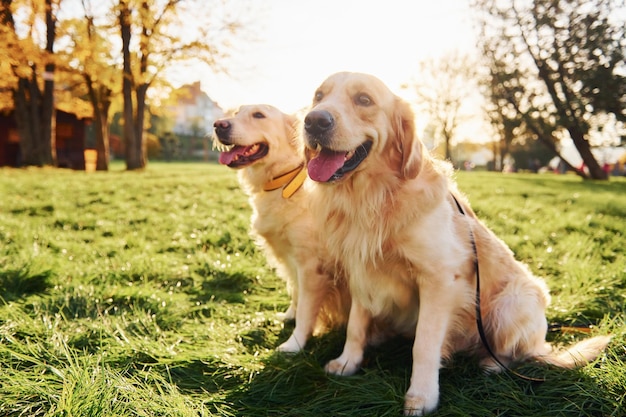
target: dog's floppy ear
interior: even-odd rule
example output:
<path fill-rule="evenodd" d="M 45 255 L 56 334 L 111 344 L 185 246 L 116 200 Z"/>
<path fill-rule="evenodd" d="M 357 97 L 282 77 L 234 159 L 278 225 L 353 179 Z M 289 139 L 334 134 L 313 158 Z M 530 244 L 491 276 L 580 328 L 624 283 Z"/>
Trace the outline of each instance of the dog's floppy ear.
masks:
<path fill-rule="evenodd" d="M 394 120 L 394 131 L 401 155 L 400 175 L 405 179 L 412 179 L 417 177 L 421 167 L 423 150 L 421 141 L 416 137 L 414 115 L 408 103 L 396 97 Z"/>
<path fill-rule="evenodd" d="M 300 128 L 300 124 L 299 120 L 296 115 L 288 114 L 283 114 L 284 124 L 286 137 L 287 137 L 294 148 L 297 149 L 300 147 L 299 138 Z"/>
<path fill-rule="evenodd" d="M 303 122 L 304 116 L 302 112 L 296 112 L 295 114 L 285 115 L 285 125 L 295 149 L 297 149 L 298 153 L 306 163 L 311 159 L 311 151 L 306 147 L 303 135 L 303 128 L 304 130 Z"/>

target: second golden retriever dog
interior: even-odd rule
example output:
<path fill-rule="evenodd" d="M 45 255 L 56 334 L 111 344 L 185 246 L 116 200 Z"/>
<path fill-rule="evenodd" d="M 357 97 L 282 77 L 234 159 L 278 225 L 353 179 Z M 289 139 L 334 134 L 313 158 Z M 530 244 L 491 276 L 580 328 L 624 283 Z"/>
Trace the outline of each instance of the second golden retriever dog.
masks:
<path fill-rule="evenodd" d="M 342 354 L 325 366 L 329 374 L 348 375 L 355 373 L 361 364 L 372 318 L 388 322 L 398 332 L 414 335 L 411 379 L 404 403 L 405 415 L 422 415 L 436 409 L 439 397 L 439 371 L 442 361 L 458 351 L 469 351 L 478 356 L 482 367 L 493 372 L 518 361 L 533 360 L 567 368 L 576 367 L 595 359 L 611 339 L 607 336 L 598 336 L 559 351 L 546 342 L 547 321 L 544 313 L 550 299 L 545 283 L 531 274 L 528 268 L 516 260 L 508 247 L 477 219 L 452 179 L 450 164 L 432 158 L 415 134 L 414 116 L 408 104 L 395 95 L 378 79 L 370 75 L 355 73 L 337 73 L 324 81 L 315 93 L 311 109 L 304 119 L 305 149 L 309 175 L 317 184 L 312 193 L 312 209 L 329 250 L 345 267 L 353 300 L 349 317 L 346 340 Z M 490 356 L 477 331 L 477 315 L 481 317 L 488 345 L 498 360 Z M 476 313 L 476 277 L 480 280 L 480 315 Z"/>
<path fill-rule="evenodd" d="M 284 315 L 285 319 L 295 319 L 295 327 L 290 338 L 278 347 L 279 351 L 294 353 L 302 349 L 313 331 L 344 323 L 347 318 L 350 302 L 345 280 L 337 279 L 324 253 L 308 207 L 307 177 L 302 156 L 298 151 L 298 122 L 294 116 L 288 115 L 269 105 L 247 105 L 241 107 L 234 117 L 217 120 L 214 124 L 214 136 L 221 145 L 220 163 L 237 170 L 240 184 L 248 195 L 253 212 L 251 226 L 258 243 L 264 250 L 270 264 L 276 268 L 278 275 L 287 281 L 291 299 L 290 307 Z"/>

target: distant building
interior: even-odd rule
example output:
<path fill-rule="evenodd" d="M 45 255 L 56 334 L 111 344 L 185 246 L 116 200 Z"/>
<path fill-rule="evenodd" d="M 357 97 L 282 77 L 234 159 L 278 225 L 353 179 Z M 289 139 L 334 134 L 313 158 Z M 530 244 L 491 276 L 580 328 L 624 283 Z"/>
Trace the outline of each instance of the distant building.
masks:
<path fill-rule="evenodd" d="M 170 109 L 174 115 L 174 125 L 171 132 L 178 135 L 202 137 L 212 132 L 214 121 L 223 116 L 224 112 L 215 101 L 212 100 L 206 93 L 201 90 L 199 81 L 192 84 L 182 86 L 174 92 L 178 98 L 176 102 Z"/>
<path fill-rule="evenodd" d="M 217 103 L 210 98 L 200 87 L 200 82 L 195 82 L 183 86 L 174 91 L 170 97 L 168 109 L 169 117 L 168 128 L 161 132 L 160 143 L 162 157 L 167 160 L 176 159 L 192 160 L 201 158 L 206 161 L 217 158 L 215 151 L 211 149 L 210 139 L 213 129 L 214 121 L 224 116 L 224 112 Z"/>
<path fill-rule="evenodd" d="M 79 170 L 85 170 L 84 152 L 88 143 L 93 141 L 93 129 L 91 125 L 91 119 L 87 118 L 80 119 L 76 115 L 59 110 L 56 110 L 56 144 L 57 166 Z M 4 113 L 0 112 L 0 166 L 20 167 L 20 138 L 13 112 L 9 111 Z"/>

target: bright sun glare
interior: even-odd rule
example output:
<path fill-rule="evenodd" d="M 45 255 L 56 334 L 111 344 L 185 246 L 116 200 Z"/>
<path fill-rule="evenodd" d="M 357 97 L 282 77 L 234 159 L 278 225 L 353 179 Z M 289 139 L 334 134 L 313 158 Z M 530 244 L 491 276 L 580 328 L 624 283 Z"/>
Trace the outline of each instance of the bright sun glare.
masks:
<path fill-rule="evenodd" d="M 263 4 L 266 10 L 258 23 L 262 31 L 255 36 L 259 41 L 239 53 L 236 60 L 230 67 L 231 75 L 206 75 L 201 77 L 203 90 L 225 110 L 235 108 L 242 104 L 261 103 L 272 104 L 286 112 L 295 112 L 307 106 L 317 86 L 330 74 L 344 70 L 370 73 L 380 78 L 397 94 L 402 95 L 400 86 L 410 81 L 422 59 L 439 55 L 454 48 L 461 50 L 472 48 L 474 44 L 468 6 L 464 0 L 441 0 L 434 2 L 399 0 L 354 1 L 348 0 L 318 0 L 314 2 L 286 0 L 269 0 Z M 189 82 L 188 73 L 186 79 L 175 80 L 180 84 Z"/>

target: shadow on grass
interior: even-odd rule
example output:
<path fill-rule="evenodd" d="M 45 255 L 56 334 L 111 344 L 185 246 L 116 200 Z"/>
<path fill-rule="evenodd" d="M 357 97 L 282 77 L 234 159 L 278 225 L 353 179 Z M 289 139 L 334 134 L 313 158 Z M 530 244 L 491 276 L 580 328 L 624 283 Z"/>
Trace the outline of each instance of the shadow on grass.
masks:
<path fill-rule="evenodd" d="M 32 271 L 28 266 L 20 269 L 0 270 L 0 293 L 4 302 L 13 301 L 28 295 L 43 293 L 50 287 L 50 280 L 54 274 L 50 270 L 36 271 Z"/>
<path fill-rule="evenodd" d="M 264 361 L 264 367 L 247 382 L 229 392 L 224 399 L 234 411 L 233 415 L 244 416 L 391 416 L 401 415 L 405 393 L 410 383 L 411 365 L 411 341 L 397 338 L 367 351 L 362 370 L 352 377 L 338 377 L 325 375 L 323 365 L 340 352 L 342 345 L 342 333 L 334 332 L 313 340 L 304 352 L 291 356 L 274 353 Z M 582 370 L 567 370 L 548 368 L 530 364 L 524 365 L 518 370 L 528 376 L 545 377 L 546 382 L 536 383 L 523 380 L 509 373 L 485 375 L 474 358 L 458 354 L 452 363 L 440 370 L 440 404 L 436 416 L 501 416 L 505 415 L 534 416 L 558 415 L 563 416 L 582 416 L 615 415 L 625 394 L 608 390 L 601 382 Z"/>
<path fill-rule="evenodd" d="M 274 353 L 263 361 L 263 369 L 252 376 L 247 383 L 228 393 L 224 400 L 237 410 L 234 415 L 275 416 L 400 416 L 407 374 L 406 369 L 410 369 L 410 361 L 407 363 L 407 354 L 410 354 L 410 347 L 405 340 L 394 340 L 372 351 L 367 352 L 363 370 L 350 378 L 327 376 L 323 369 L 324 364 L 341 353 L 344 331 L 335 331 L 318 337 L 312 338 L 304 351 L 294 355 Z M 379 349 L 389 349 L 387 359 L 393 364 L 389 367 L 395 371 L 379 371 L 376 363 Z"/>
<path fill-rule="evenodd" d="M 533 377 L 545 378 L 545 382 L 535 382 L 527 381 L 507 372 L 495 375 L 485 375 L 472 358 L 461 358 L 456 360 L 452 367 L 442 369 L 440 376 L 440 403 L 437 415 L 444 416 L 524 416 L 542 417 L 550 415 L 559 416 L 608 416 L 613 414 L 619 405 L 616 401 L 617 397 L 611 396 L 597 380 L 587 375 L 581 370 L 551 369 L 536 365 L 524 365 L 516 370 L 522 374 Z"/>
<path fill-rule="evenodd" d="M 245 303 L 245 294 L 249 294 L 254 286 L 254 281 L 252 277 L 242 272 L 237 272 L 229 273 L 219 269 L 211 267 L 208 263 L 198 267 L 194 272 L 204 278 L 201 285 L 201 290 L 194 301 L 205 302 L 212 300 L 216 300 L 225 301 L 229 303 Z"/>
<path fill-rule="evenodd" d="M 174 383 L 183 394 L 196 394 L 217 393 L 235 390 L 245 384 L 250 374 L 243 369 L 216 358 L 211 358 L 203 360 L 193 360 L 174 363 L 165 367 L 161 365 L 157 365 L 154 369 L 162 373 L 167 375 L 168 380 Z"/>
<path fill-rule="evenodd" d="M 10 210 L 10 213 L 14 215 L 27 214 L 28 216 L 35 217 L 40 216 L 44 217 L 46 216 L 50 216 L 55 210 L 54 206 L 50 204 L 36 206 L 35 205 L 31 206 L 18 208 Z"/>

